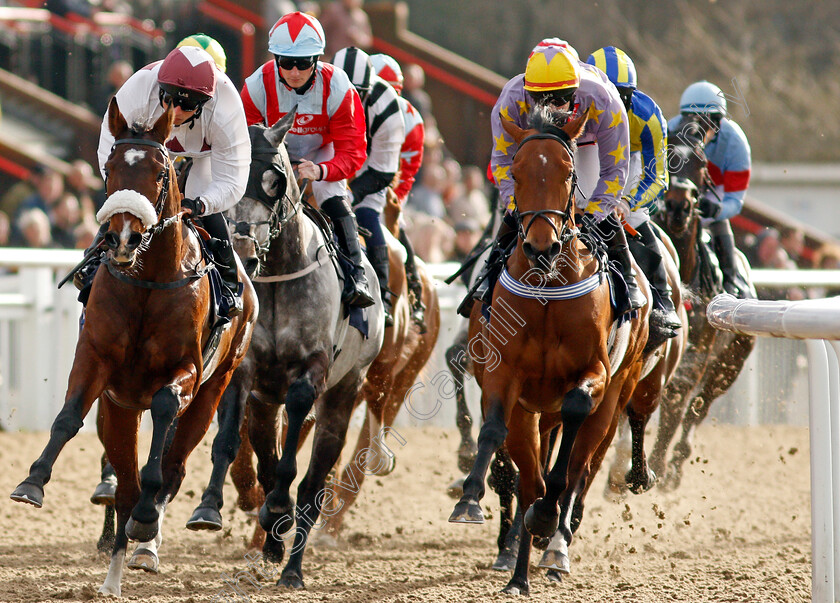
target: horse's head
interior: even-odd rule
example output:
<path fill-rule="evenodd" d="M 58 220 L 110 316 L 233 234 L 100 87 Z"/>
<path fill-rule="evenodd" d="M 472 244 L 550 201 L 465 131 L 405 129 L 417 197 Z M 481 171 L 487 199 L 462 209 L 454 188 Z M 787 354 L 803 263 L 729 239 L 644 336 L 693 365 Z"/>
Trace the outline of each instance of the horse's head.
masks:
<path fill-rule="evenodd" d="M 714 136 L 716 131 L 712 124 L 698 115 L 684 115 L 676 127 L 669 132 L 668 165 L 670 176 L 669 188 L 664 196 L 663 218 L 666 229 L 673 234 L 680 234 L 686 231 L 696 213 L 696 209 L 700 194 L 707 181 L 707 160 L 704 150 L 705 146 Z"/>
<path fill-rule="evenodd" d="M 110 220 L 109 231 L 104 235 L 111 263 L 121 267 L 130 267 L 134 265 L 138 252 L 143 246 L 145 233 L 159 222 L 165 214 L 172 215 L 181 203 L 171 163 L 164 143 L 171 133 L 174 115 L 171 109 L 167 109 L 149 130 L 139 130 L 129 127 L 114 98 L 109 105 L 108 127 L 115 140 L 111 153 L 105 165 L 107 199 L 98 213 L 96 218 L 103 223 Z"/>
<path fill-rule="evenodd" d="M 299 193 L 287 151 L 283 143 L 284 138 L 294 122 L 295 112 L 291 111 L 269 129 L 259 124 L 249 127 L 252 150 L 252 160 L 248 182 L 243 199 L 228 211 L 228 219 L 232 226 L 234 248 L 239 255 L 248 274 L 253 277 L 258 274 L 262 259 L 268 251 L 271 241 L 279 236 L 283 225 L 298 203 Z"/>
<path fill-rule="evenodd" d="M 573 157 L 574 141 L 582 132 L 586 119 L 586 114 L 570 120 L 570 114 L 545 106 L 536 106 L 529 117 L 530 129 L 522 129 L 502 118 L 502 126 L 518 145 L 511 169 L 511 176 L 515 182 L 514 196 L 515 210 L 523 251 L 531 267 L 552 272 L 562 249 L 562 232 L 572 221 L 574 191 L 576 182 Z"/>

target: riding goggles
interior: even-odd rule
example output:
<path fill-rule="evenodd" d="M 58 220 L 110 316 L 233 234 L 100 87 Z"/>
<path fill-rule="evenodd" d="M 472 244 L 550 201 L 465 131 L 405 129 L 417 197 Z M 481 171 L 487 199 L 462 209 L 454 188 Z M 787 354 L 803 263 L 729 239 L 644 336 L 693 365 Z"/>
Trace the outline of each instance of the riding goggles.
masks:
<path fill-rule="evenodd" d="M 296 68 L 300 71 L 306 70 L 312 67 L 315 63 L 316 57 L 301 57 L 279 56 L 277 58 L 277 63 L 279 67 L 285 70 L 289 70 Z"/>
<path fill-rule="evenodd" d="M 527 91 L 536 104 L 541 105 L 545 105 L 550 104 L 556 107 L 561 107 L 572 100 L 577 89 L 578 88 L 570 88 L 566 89 L 538 92 Z"/>
<path fill-rule="evenodd" d="M 161 90 L 160 97 L 161 102 L 164 106 L 170 104 L 174 106 L 179 107 L 184 111 L 189 112 L 196 111 L 206 103 L 208 99 L 201 99 L 203 100 L 177 95 L 173 95 L 166 91 Z"/>

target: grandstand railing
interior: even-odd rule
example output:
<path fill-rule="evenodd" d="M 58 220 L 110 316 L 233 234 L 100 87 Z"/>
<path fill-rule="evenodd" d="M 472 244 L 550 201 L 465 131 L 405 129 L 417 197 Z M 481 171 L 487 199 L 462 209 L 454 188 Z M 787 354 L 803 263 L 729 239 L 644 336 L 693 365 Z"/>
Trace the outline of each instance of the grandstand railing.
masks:
<path fill-rule="evenodd" d="M 812 541 L 812 601 L 816 603 L 828 603 L 840 601 L 840 362 L 840 297 L 792 302 L 781 301 L 739 300 L 727 294 L 715 298 L 707 308 L 707 317 L 712 325 L 720 329 L 754 335 L 806 340 L 808 353 L 810 396 L 809 407 Z"/>

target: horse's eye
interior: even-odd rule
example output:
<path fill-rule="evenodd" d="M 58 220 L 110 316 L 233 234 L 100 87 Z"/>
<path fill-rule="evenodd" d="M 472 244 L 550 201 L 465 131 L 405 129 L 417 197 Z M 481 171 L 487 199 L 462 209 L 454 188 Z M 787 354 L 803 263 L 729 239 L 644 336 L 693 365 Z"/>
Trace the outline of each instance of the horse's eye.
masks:
<path fill-rule="evenodd" d="M 157 182 L 161 182 L 164 178 L 166 174 L 166 172 L 165 170 L 161 170 L 157 177 Z"/>

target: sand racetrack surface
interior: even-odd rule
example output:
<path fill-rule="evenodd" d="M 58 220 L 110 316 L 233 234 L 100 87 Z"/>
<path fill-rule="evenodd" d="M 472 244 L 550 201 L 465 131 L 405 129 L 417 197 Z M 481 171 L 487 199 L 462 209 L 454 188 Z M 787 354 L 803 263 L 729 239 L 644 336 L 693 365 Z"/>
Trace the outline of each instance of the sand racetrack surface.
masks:
<path fill-rule="evenodd" d="M 603 497 L 606 470 L 600 472 L 589 496 L 582 525 L 571 547 L 572 573 L 560 584 L 550 583 L 536 566 L 541 552 L 532 553 L 531 592 L 532 601 L 723 602 L 809 602 L 811 587 L 808 431 L 798 427 L 743 427 L 705 425 L 699 430 L 693 463 L 687 465 L 682 487 L 674 493 L 656 490 L 615 503 Z M 407 443 L 399 452 L 396 471 L 386 478 L 367 478 L 358 502 L 346 519 L 343 544 L 338 548 L 309 547 L 303 564 L 306 591 L 291 592 L 264 580 L 259 589 L 243 579 L 240 586 L 250 601 L 345 601 L 349 602 L 508 601 L 512 598 L 498 593 L 510 576 L 489 569 L 494 558 L 499 503 L 491 490 L 483 500 L 490 521 L 481 526 L 446 523 L 454 503 L 445 493 L 446 486 L 456 475 L 457 432 L 441 428 L 399 428 Z M 94 434 L 84 433 L 68 444 L 57 463 L 41 510 L 11 501 L 8 497 L 47 442 L 47 433 L 0 433 L 0 602 L 92 601 L 107 572 L 107 559 L 95 551 L 103 511 L 87 501 L 99 477 L 100 446 Z M 123 599 L 148 603 L 238 601 L 222 579 L 245 570 L 252 521 L 235 507 L 235 491 L 229 484 L 225 489 L 225 531 L 212 533 L 187 531 L 184 526 L 209 476 L 210 434 L 193 454 L 181 492 L 167 510 L 159 575 L 126 570 L 122 589 Z"/>

